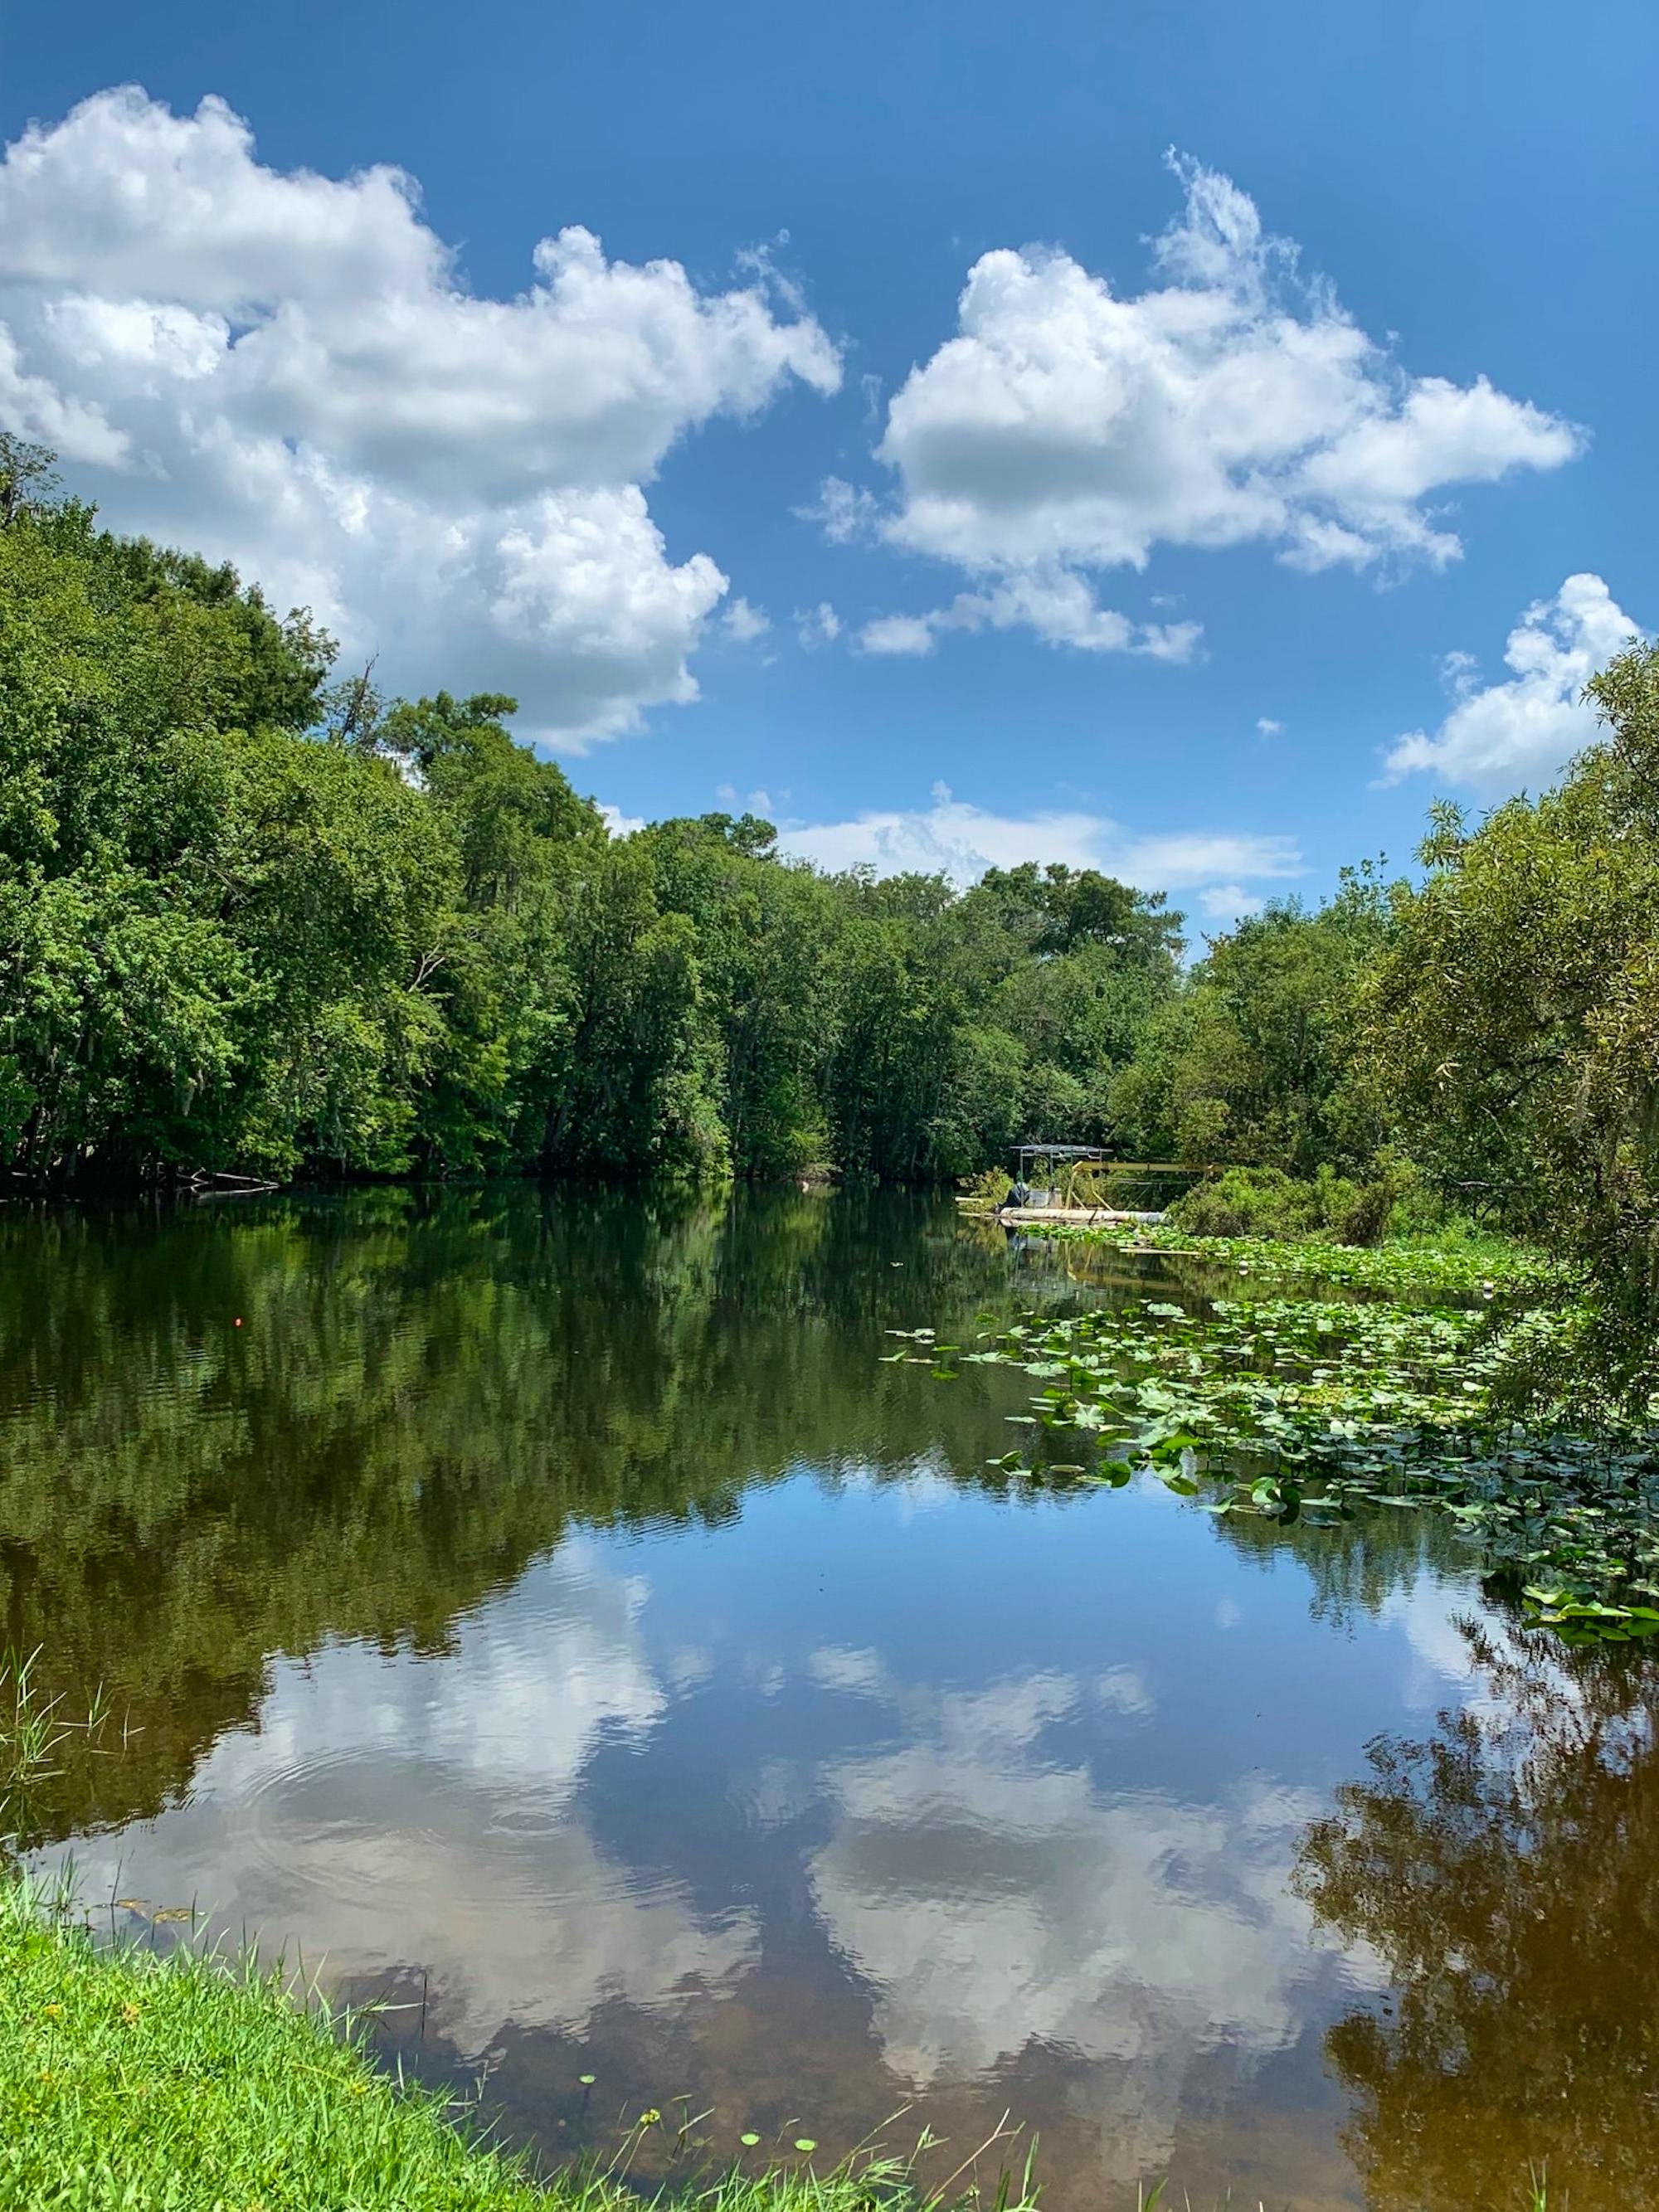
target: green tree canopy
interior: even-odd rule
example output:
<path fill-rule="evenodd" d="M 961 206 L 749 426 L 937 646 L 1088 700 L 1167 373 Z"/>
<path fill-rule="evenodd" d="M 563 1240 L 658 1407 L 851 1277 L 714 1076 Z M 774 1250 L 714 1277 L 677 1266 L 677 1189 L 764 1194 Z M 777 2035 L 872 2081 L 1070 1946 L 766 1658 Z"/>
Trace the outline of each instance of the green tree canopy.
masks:
<path fill-rule="evenodd" d="M 1473 829 L 1455 809 L 1441 808 L 1422 854 L 1428 875 L 1419 889 L 1395 890 L 1389 950 L 1368 984 L 1366 1047 L 1376 1084 L 1391 1097 L 1408 1144 L 1445 1187 L 1480 1196 L 1512 1224 L 1560 1240 L 1590 1263 L 1601 1297 L 1593 1364 L 1642 1395 L 1659 1380 L 1653 1346 L 1659 1315 L 1659 647 L 1630 650 L 1589 686 L 1607 731 L 1553 793 L 1509 801 Z"/>
<path fill-rule="evenodd" d="M 752 815 L 672 820 L 617 840 L 559 769 L 511 735 L 512 699 L 490 694 L 386 702 L 367 670 L 336 681 L 333 645 L 301 610 L 281 618 L 229 568 L 100 531 L 90 509 L 59 497 L 50 454 L 0 441 L 0 1144 L 13 1170 L 41 1182 L 213 1173 L 789 1172 L 824 1159 L 853 1175 L 905 1181 L 976 1170 L 1032 1128 L 1098 1135 L 1110 1079 L 1178 981 L 1179 916 L 1096 871 L 1011 869 L 962 894 L 940 877 L 830 877 L 780 856 L 774 826 Z"/>
<path fill-rule="evenodd" d="M 1296 900 L 1275 903 L 1212 942 L 1182 990 L 1143 1012 L 1133 1058 L 1109 1090 L 1109 1120 L 1128 1149 L 1149 1157 L 1275 1165 L 1304 1176 L 1325 1164 L 1346 1170 L 1364 1165 L 1379 1142 L 1381 1129 L 1361 1098 L 1355 1059 L 1357 1010 L 1370 972 L 1389 939 L 1393 912 L 1379 868 L 1369 864 L 1345 872 L 1338 895 L 1311 912 Z"/>

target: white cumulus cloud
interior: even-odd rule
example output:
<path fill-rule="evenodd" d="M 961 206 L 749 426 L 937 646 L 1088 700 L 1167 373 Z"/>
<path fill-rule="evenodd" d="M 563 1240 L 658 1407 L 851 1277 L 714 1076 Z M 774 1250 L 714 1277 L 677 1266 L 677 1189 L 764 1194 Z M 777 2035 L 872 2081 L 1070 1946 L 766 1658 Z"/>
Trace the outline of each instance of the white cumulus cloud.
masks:
<path fill-rule="evenodd" d="M 277 604 L 308 603 L 356 654 L 377 650 L 398 685 L 482 684 L 519 691 L 533 728 L 570 743 L 631 726 L 645 706 L 696 696 L 689 659 L 728 586 L 708 553 L 672 560 L 642 491 L 677 440 L 716 416 L 750 418 L 793 380 L 824 393 L 840 384 L 840 361 L 823 330 L 763 264 L 727 292 L 702 291 L 675 261 L 614 262 L 586 228 L 567 226 L 537 245 L 526 287 L 509 300 L 473 295 L 452 250 L 423 220 L 414 180 L 385 166 L 337 179 L 260 164 L 247 123 L 216 98 L 181 116 L 132 87 L 97 94 L 55 125 L 31 126 L 0 161 L 0 426 L 53 445 L 114 523 L 185 540 L 261 578 Z"/>
<path fill-rule="evenodd" d="M 1261 903 L 1241 886 L 1250 881 L 1279 881 L 1303 873 L 1302 856 L 1293 841 L 1285 836 L 1217 831 L 1135 834 L 1104 815 L 1073 809 L 1006 816 L 957 799 L 947 786 L 939 784 L 927 809 L 869 811 L 836 823 L 794 823 L 782 829 L 779 842 L 783 851 L 835 872 L 865 866 L 882 876 L 908 872 L 942 872 L 960 884 L 970 884 L 991 867 L 1007 868 L 1029 861 L 1097 868 L 1144 889 L 1205 892 L 1199 902 L 1206 915 L 1235 914 Z M 1216 886 L 1221 904 L 1206 903 L 1205 886 Z"/>
<path fill-rule="evenodd" d="M 1504 655 L 1510 677 L 1482 688 L 1474 656 L 1462 650 L 1443 656 L 1440 672 L 1455 702 L 1436 732 L 1414 731 L 1397 738 L 1387 751 L 1382 781 L 1392 784 L 1420 771 L 1492 798 L 1547 783 L 1597 734 L 1595 712 L 1581 696 L 1587 679 L 1629 643 L 1638 627 L 1618 605 L 1601 576 L 1582 572 L 1568 577 L 1553 597 L 1529 605 L 1509 636 Z"/>
<path fill-rule="evenodd" d="M 1295 247 L 1265 233 L 1255 203 L 1224 176 L 1172 156 L 1185 191 L 1185 210 L 1153 246 L 1158 275 L 1145 292 L 1123 295 L 1063 250 L 1030 246 L 987 252 L 969 270 L 956 333 L 911 372 L 891 401 L 878 453 L 896 477 L 896 500 L 876 526 L 894 544 L 950 563 L 975 579 L 979 620 L 954 619 L 954 610 L 915 618 L 933 629 L 1018 620 L 1050 641 L 1088 650 L 1191 651 L 1191 625 L 1160 648 L 1140 625 L 1094 605 L 1094 576 L 1113 568 L 1142 568 L 1157 547 L 1219 548 L 1259 543 L 1298 568 L 1455 558 L 1462 543 L 1437 501 L 1452 487 L 1562 465 L 1582 448 L 1579 429 L 1479 376 L 1468 386 L 1407 373 L 1343 311 L 1328 284 L 1301 277 Z M 839 482 L 825 485 L 821 511 L 830 537 L 842 539 L 872 524 L 866 494 Z"/>

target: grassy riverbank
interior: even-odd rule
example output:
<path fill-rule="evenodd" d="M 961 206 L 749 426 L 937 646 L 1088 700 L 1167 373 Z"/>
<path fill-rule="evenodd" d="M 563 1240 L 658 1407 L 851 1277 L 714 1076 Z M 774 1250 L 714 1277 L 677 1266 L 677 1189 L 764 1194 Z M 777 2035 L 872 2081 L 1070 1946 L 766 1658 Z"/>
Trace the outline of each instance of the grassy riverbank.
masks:
<path fill-rule="evenodd" d="M 6 2212 L 599 2212 L 642 2201 L 611 2172 L 535 2181 L 525 2165 L 453 2124 L 441 2100 L 408 2090 L 375 2069 L 343 2025 L 295 2002 L 280 1976 L 237 1976 L 216 1960 L 97 1949 L 84 1932 L 45 1913 L 23 1884 L 0 1884 L 0 2206 Z M 926 2208 L 900 2165 L 881 2161 L 815 2174 L 807 2154 L 795 2153 L 787 2166 L 706 2179 L 672 2199 L 698 2212 L 866 2212 L 878 2206 Z M 1009 2212 L 1028 2201 L 1017 2186 L 1000 2203 Z"/>

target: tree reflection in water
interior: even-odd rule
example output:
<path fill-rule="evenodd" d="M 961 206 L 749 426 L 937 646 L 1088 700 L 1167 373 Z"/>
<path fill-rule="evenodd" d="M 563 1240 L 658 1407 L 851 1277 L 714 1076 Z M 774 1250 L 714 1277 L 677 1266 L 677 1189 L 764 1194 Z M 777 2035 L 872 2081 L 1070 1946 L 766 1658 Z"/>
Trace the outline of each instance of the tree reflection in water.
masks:
<path fill-rule="evenodd" d="M 269 1687 L 274 1654 L 311 1655 L 332 1638 L 430 1654 L 450 1649 L 459 1621 L 576 1529 L 732 1522 L 746 1493 L 803 1464 L 900 1478 L 923 1462 L 959 1482 L 1006 1486 L 984 1461 L 1000 1382 L 975 1370 L 947 1392 L 918 1369 L 878 1364 L 884 1329 L 1069 1289 L 1010 1270 L 1006 1249 L 960 1240 L 948 1198 L 739 1190 L 728 1203 L 671 1190 L 641 1194 L 508 1184 L 456 1191 L 397 1188 L 254 1200 L 234 1213 L 183 1206 L 105 1216 L 32 1210 L 0 1218 L 0 1647 L 42 1650 L 42 1689 L 82 1711 L 97 1690 L 131 1726 L 118 1760 L 70 1744 L 31 1842 L 156 1815 L 177 1799 L 224 1729 L 251 1723 Z"/>
<path fill-rule="evenodd" d="M 1328 2033 L 1327 2054 L 1355 2102 L 1345 2137 L 1376 2212 L 1453 2205 L 1466 2212 L 1507 2212 L 1525 2201 L 1528 2168 L 1547 2170 L 1551 2206 L 1635 2208 L 1659 2201 L 1659 1664 L 1642 1650 L 1567 1650 L 1542 1636 L 1462 1626 L 1486 1694 L 1458 1715 L 1444 1714 L 1427 1742 L 1382 1738 L 1370 1747 L 1370 1778 L 1338 1791 L 1336 1810 L 1308 1832 L 1296 1885 L 1341 1941 L 1373 1945 L 1397 1991 L 1391 2006 L 1356 2010 Z"/>

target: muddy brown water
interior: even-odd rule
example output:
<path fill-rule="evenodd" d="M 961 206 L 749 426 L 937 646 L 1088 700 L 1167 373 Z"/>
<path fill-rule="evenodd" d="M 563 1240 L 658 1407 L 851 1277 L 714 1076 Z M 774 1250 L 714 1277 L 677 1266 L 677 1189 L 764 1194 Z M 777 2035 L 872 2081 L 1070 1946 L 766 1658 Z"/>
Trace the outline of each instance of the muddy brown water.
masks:
<path fill-rule="evenodd" d="M 550 2158 L 609 2154 L 642 2109 L 663 2112 L 635 2158 L 642 2178 L 810 2137 L 822 2165 L 886 2123 L 895 2145 L 932 2130 L 936 2179 L 1011 2115 L 1037 2167 L 1059 2212 L 1114 2211 L 1166 2172 L 1195 2206 L 1522 2208 L 1532 2164 L 1571 2204 L 1659 2203 L 1659 1779 L 1653 1663 L 1639 1655 L 1562 1653 L 1522 1635 L 1443 1526 L 1400 1514 L 1329 1532 L 1216 1518 L 1155 1486 L 1033 1492 L 993 1468 L 1029 1383 L 1000 1370 L 881 1364 L 891 1329 L 1096 1299 L 1182 1292 L 1153 1267 L 963 1230 L 948 1200 L 745 1193 L 722 1205 L 512 1188 L 436 1197 L 394 1190 L 100 1217 L 11 1212 L 0 1224 L 0 1602 L 12 1645 L 42 1645 L 53 1687 L 104 1686 L 125 1728 L 70 1764 L 35 1808 L 37 1863 L 69 1859 L 100 1925 L 161 1943 L 177 1937 L 156 1911 L 195 1905 L 207 1935 L 253 1935 L 348 1996 L 383 2000 L 379 2045 L 434 2080 L 476 2084 L 510 2136 Z M 677 2155 L 676 2118 L 706 2113 Z"/>

